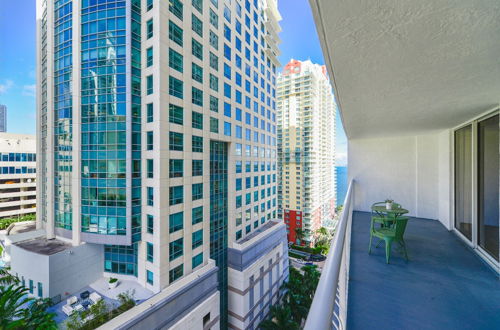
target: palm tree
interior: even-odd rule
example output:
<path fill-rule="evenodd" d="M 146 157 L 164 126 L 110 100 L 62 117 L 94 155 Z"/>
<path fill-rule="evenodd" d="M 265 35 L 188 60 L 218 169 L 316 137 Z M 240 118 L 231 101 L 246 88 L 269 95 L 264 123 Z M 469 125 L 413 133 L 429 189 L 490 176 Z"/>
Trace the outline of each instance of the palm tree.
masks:
<path fill-rule="evenodd" d="M 0 285 L 0 329 L 15 329 L 20 328 L 24 325 L 23 317 L 26 316 L 22 305 L 29 303 L 35 299 L 27 297 L 28 289 L 23 287 L 12 284 L 6 287 Z"/>
<path fill-rule="evenodd" d="M 297 228 L 295 229 L 296 239 L 300 240 L 299 241 L 299 245 L 301 244 L 303 239 L 305 235 L 304 230 L 301 228 Z"/>
<path fill-rule="evenodd" d="M 0 329 L 10 329 L 14 330 L 29 329 L 57 329 L 57 325 L 53 318 L 56 314 L 47 313 L 47 309 L 51 304 L 50 299 L 38 299 L 28 296 L 29 289 L 18 285 L 19 281 L 16 277 L 11 275 L 2 269 L 0 277 Z M 5 287 L 4 284 L 10 284 Z"/>
<path fill-rule="evenodd" d="M 0 268 L 0 285 L 2 285 L 19 284 L 19 279 L 15 276 L 9 273 L 8 268 Z"/>
<path fill-rule="evenodd" d="M 260 323 L 260 329 L 267 330 L 296 330 L 300 329 L 298 324 L 293 320 L 292 315 L 291 308 L 287 306 L 281 306 L 273 305 L 270 310 L 270 319 L 264 321 Z"/>

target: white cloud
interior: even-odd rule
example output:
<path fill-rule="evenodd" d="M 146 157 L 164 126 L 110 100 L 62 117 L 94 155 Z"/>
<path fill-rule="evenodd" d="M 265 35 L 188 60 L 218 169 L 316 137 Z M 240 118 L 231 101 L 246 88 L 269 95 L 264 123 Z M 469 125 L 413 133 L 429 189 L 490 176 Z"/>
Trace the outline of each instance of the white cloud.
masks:
<path fill-rule="evenodd" d="M 1 83 L 0 86 L 0 95 L 5 94 L 14 84 L 12 80 L 8 80 L 8 79 L 3 82 L 5 83 Z"/>
<path fill-rule="evenodd" d="M 347 166 L 347 153 L 339 152 L 337 152 L 335 156 L 335 166 Z"/>
<path fill-rule="evenodd" d="M 24 85 L 23 88 L 23 95 L 28 96 L 34 97 L 36 94 L 36 84 L 31 84 L 33 85 Z"/>

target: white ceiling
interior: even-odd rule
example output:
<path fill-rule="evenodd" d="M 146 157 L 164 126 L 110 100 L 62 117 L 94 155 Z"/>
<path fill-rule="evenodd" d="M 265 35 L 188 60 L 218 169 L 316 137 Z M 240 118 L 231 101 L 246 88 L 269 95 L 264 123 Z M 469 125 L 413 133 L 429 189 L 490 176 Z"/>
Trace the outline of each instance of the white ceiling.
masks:
<path fill-rule="evenodd" d="M 414 134 L 454 127 L 498 105 L 500 98 L 500 0 L 310 0 L 326 63 L 333 80 L 338 104 L 340 108 L 346 133 L 349 138 Z"/>

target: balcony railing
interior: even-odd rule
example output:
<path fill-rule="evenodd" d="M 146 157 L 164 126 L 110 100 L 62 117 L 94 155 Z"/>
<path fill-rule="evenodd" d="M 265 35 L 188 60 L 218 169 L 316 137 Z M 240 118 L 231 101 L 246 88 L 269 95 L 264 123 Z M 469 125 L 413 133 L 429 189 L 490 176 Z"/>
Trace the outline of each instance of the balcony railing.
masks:
<path fill-rule="evenodd" d="M 344 203 L 344 207 L 339 221 L 336 226 L 337 229 L 330 248 L 315 294 L 305 325 L 304 330 L 346 329 L 349 270 L 350 245 L 352 218 L 352 208 L 351 203 L 353 191 L 353 180 L 349 185 Z"/>

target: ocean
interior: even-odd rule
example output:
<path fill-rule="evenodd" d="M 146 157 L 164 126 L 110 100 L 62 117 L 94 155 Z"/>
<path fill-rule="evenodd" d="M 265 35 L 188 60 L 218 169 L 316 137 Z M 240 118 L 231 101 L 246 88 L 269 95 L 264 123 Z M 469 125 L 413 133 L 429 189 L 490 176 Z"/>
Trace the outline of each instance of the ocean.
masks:
<path fill-rule="evenodd" d="M 335 166 L 336 176 L 336 195 L 337 197 L 335 206 L 343 205 L 347 191 L 348 186 L 347 177 L 347 167 L 345 166 L 337 166 L 336 168 Z"/>

